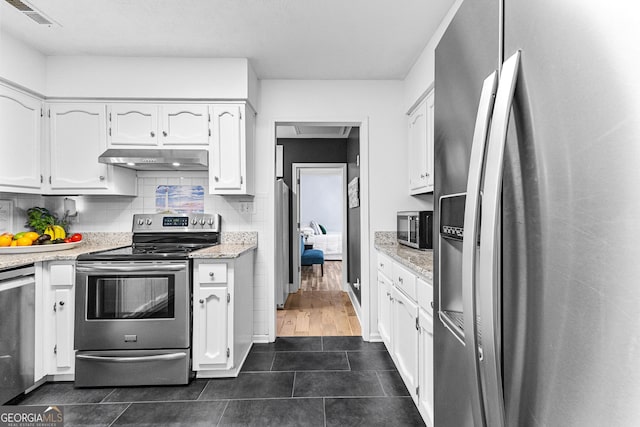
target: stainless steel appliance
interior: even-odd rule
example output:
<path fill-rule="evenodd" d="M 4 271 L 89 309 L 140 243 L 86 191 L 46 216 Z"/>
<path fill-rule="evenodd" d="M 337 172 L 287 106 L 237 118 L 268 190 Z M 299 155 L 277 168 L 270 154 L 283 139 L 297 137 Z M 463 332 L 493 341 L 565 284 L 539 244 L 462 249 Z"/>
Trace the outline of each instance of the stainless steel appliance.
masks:
<path fill-rule="evenodd" d="M 35 348 L 35 278 L 33 265 L 27 267 L 5 270 L 0 272 L 0 405 L 5 403 L 25 391 L 34 384 Z"/>
<path fill-rule="evenodd" d="M 276 202 L 276 228 L 275 232 L 276 244 L 276 307 L 283 308 L 289 293 L 289 247 L 290 243 L 289 238 L 289 188 L 282 179 L 277 179 L 276 184 L 275 196 Z"/>
<path fill-rule="evenodd" d="M 509 0 L 465 0 L 435 51 L 435 187 L 437 243 L 434 256 L 434 289 L 439 321 L 434 323 L 435 357 L 435 425 L 439 427 L 482 426 L 636 426 L 640 417 L 640 321 L 639 253 L 640 171 L 640 78 L 640 15 L 634 2 L 618 2 L 613 10 L 607 3 Z"/>
<path fill-rule="evenodd" d="M 433 211 L 401 211 L 397 213 L 397 242 L 417 249 L 433 249 Z"/>
<path fill-rule="evenodd" d="M 76 366 L 75 385 L 79 387 L 98 386 L 173 384 L 185 384 L 189 382 L 191 361 L 191 315 L 192 265 L 189 252 L 219 243 L 220 215 L 202 214 L 183 215 L 141 214 L 133 218 L 133 246 L 83 255 L 78 258 L 76 270 L 76 303 L 75 330 Z"/>
<path fill-rule="evenodd" d="M 100 163 L 111 164 L 136 170 L 208 170 L 208 151 L 205 149 L 144 149 L 119 148 L 115 149 L 108 149 L 97 158 Z"/>

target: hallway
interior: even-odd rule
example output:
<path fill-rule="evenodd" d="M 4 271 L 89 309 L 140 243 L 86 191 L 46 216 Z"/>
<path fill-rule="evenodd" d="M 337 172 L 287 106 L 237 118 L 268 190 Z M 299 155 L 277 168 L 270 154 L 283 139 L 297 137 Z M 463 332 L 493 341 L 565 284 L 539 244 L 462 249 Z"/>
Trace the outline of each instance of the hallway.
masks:
<path fill-rule="evenodd" d="M 320 266 L 306 266 L 301 269 L 301 286 L 299 291 L 289 295 L 283 309 L 277 311 L 277 336 L 362 336 L 361 327 L 354 308 L 347 293 L 342 291 L 340 285 L 342 278 L 342 261 L 326 261 L 324 265 L 324 276 L 321 276 Z"/>

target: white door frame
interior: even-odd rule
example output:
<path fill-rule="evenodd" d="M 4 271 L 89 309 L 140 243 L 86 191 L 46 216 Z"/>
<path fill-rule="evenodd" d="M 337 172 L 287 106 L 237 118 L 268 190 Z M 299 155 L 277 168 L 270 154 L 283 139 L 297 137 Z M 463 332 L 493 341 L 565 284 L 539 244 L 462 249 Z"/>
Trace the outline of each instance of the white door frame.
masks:
<path fill-rule="evenodd" d="M 291 236 L 297 236 L 296 241 L 293 245 L 292 259 L 293 281 L 291 292 L 296 292 L 300 286 L 300 268 L 299 264 L 300 254 L 300 245 L 297 244 L 300 234 L 300 199 L 299 195 L 300 189 L 300 184 L 299 182 L 300 174 L 303 170 L 310 172 L 315 170 L 322 171 L 330 170 L 339 171 L 342 179 L 343 202 L 342 215 L 343 232 L 342 241 L 342 280 L 341 287 L 343 291 L 348 291 L 347 274 L 348 258 L 347 199 L 347 163 L 293 163 L 292 166 L 292 196 L 293 219 L 292 224 Z"/>
<path fill-rule="evenodd" d="M 292 117 L 270 120 L 269 131 L 271 138 L 268 148 L 273 155 L 272 162 L 270 162 L 270 175 L 275 180 L 276 148 L 277 142 L 276 127 L 280 125 L 303 124 L 314 125 L 357 126 L 360 130 L 359 142 L 360 148 L 360 214 L 361 236 L 360 242 L 361 248 L 361 309 L 359 313 L 363 339 L 368 340 L 377 336 L 377 328 L 375 324 L 377 317 L 377 298 L 375 284 L 371 281 L 370 256 L 372 249 L 370 241 L 369 207 L 369 117 L 332 117 L 322 117 L 306 118 Z M 276 340 L 276 302 L 275 269 L 271 268 L 267 291 L 267 305 L 268 339 L 271 343 Z M 270 230 L 275 230 L 275 200 L 272 189 L 270 196 L 271 216 L 269 226 Z M 270 265 L 275 265 L 275 239 L 271 238 L 272 253 Z"/>

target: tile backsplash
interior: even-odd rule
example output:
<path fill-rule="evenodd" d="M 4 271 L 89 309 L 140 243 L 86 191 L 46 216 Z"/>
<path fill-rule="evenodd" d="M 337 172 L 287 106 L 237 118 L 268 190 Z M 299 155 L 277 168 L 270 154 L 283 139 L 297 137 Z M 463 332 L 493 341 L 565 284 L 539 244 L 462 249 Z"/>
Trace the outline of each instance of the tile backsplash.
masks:
<path fill-rule="evenodd" d="M 114 196 L 45 196 L 21 194 L 0 193 L 0 200 L 14 200 L 14 232 L 23 229 L 26 222 L 26 209 L 35 206 L 43 206 L 60 216 L 64 214 L 64 197 L 75 199 L 78 217 L 72 220 L 69 228 L 75 232 L 96 232 L 105 231 L 112 232 L 131 231 L 133 213 L 156 213 L 157 187 L 171 185 L 200 186 L 204 187 L 204 211 L 210 213 L 219 213 L 222 217 L 222 230 L 227 231 L 254 231 L 265 222 L 264 215 L 266 196 L 245 197 L 235 196 L 217 196 L 208 194 L 208 178 L 206 173 L 191 172 L 187 174 L 178 172 L 141 172 L 138 181 L 138 197 Z"/>

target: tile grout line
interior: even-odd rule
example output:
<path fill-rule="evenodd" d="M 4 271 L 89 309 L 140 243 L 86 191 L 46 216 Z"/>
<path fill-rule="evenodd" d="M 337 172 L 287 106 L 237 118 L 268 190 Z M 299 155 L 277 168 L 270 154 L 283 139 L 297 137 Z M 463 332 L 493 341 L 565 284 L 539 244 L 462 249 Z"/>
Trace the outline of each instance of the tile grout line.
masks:
<path fill-rule="evenodd" d="M 108 427 L 112 427 L 119 418 L 130 408 L 133 403 L 134 402 L 128 402 L 128 404 L 124 410 L 119 414 L 114 419 L 109 425 Z"/>
<path fill-rule="evenodd" d="M 295 394 L 295 387 L 297 375 L 297 373 L 295 370 L 293 373 L 293 381 L 292 385 L 291 398 L 293 398 Z"/>
<path fill-rule="evenodd" d="M 383 392 L 384 396 L 389 397 L 390 397 L 387 393 L 385 389 L 381 379 L 379 375 L 378 371 L 374 371 L 380 385 Z"/>
<path fill-rule="evenodd" d="M 196 398 L 195 401 L 199 401 L 200 397 L 204 394 L 205 389 L 209 386 L 209 380 L 207 380 L 207 382 L 204 387 L 203 387 L 201 391 Z"/>
<path fill-rule="evenodd" d="M 100 402 L 98 402 L 99 404 L 108 403 L 110 403 L 105 401 L 105 400 L 117 390 L 115 389 L 117 388 L 113 388 Z"/>
<path fill-rule="evenodd" d="M 219 426 L 228 407 L 230 400 L 227 400 L 227 401 L 223 410 L 224 411 L 222 411 L 217 423 L 216 422 L 216 426 Z"/>
<path fill-rule="evenodd" d="M 326 398 L 324 397 L 322 398 L 323 404 L 323 409 L 324 427 L 328 426 L 327 425 L 326 407 Z"/>

